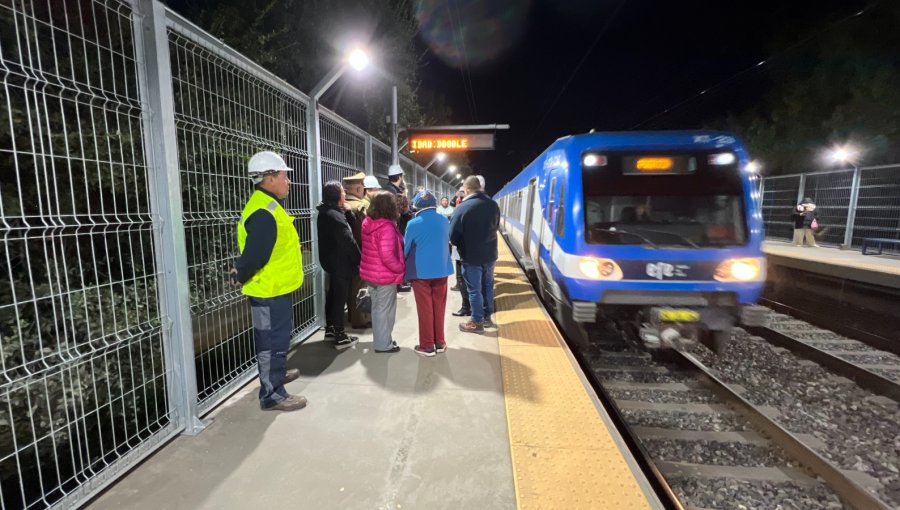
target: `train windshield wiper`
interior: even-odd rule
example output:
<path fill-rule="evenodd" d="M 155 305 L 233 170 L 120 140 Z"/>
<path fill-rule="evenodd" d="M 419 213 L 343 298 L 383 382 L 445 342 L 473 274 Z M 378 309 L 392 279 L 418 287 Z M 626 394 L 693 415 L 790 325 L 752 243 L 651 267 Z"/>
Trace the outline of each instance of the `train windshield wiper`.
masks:
<path fill-rule="evenodd" d="M 656 234 L 666 235 L 680 239 L 684 243 L 694 248 L 699 248 L 699 246 L 695 243 L 689 239 L 679 234 L 671 232 L 662 231 L 645 229 L 640 229 L 643 231 Z"/>
<path fill-rule="evenodd" d="M 658 246 L 650 240 L 644 236 L 631 232 L 623 230 L 618 229 L 614 229 L 594 228 L 595 231 L 613 234 L 620 235 L 627 235 L 635 237 L 642 240 L 646 244 L 656 249 Z"/>

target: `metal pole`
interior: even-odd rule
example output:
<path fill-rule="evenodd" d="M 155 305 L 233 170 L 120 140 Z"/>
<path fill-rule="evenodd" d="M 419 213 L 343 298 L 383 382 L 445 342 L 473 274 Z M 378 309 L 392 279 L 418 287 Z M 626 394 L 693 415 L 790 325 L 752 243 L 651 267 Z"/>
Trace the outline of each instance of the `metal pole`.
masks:
<path fill-rule="evenodd" d="M 798 189 L 797 199 L 795 204 L 800 204 L 804 198 L 806 178 L 806 174 L 800 174 Z"/>
<path fill-rule="evenodd" d="M 315 264 L 313 277 L 314 287 L 313 299 L 317 327 L 324 326 L 325 309 L 324 300 L 325 289 L 324 274 L 321 268 L 318 250 L 319 245 L 317 223 L 318 212 L 316 207 L 321 200 L 322 174 L 320 152 L 320 134 L 318 102 L 314 97 L 310 97 L 306 116 L 309 189 L 311 210 L 311 238 L 312 246 L 311 252 Z"/>
<path fill-rule="evenodd" d="M 373 142 L 373 138 L 370 134 L 365 137 L 365 173 L 368 175 L 374 175 L 374 165 Z"/>
<path fill-rule="evenodd" d="M 399 165 L 398 134 L 398 97 L 397 86 L 392 86 L 392 100 L 391 123 L 391 139 L 392 161 L 393 165 Z"/>
<path fill-rule="evenodd" d="M 164 5 L 154 0 L 140 0 L 137 6 L 141 16 L 135 17 L 136 52 L 143 57 L 145 67 L 139 66 L 142 101 L 149 106 L 144 112 L 145 150 L 150 163 L 148 172 L 151 208 L 159 217 L 154 229 L 155 257 L 162 274 L 158 290 L 161 312 L 170 322 L 163 327 L 163 345 L 166 370 L 169 375 L 166 379 L 168 400 L 174 420 L 186 435 L 196 435 L 207 426 L 198 416 L 198 398 L 184 226 L 171 64 L 166 26 L 166 13 Z"/>
<path fill-rule="evenodd" d="M 848 249 L 852 248 L 852 242 L 859 192 L 861 177 L 861 172 L 859 167 L 854 164 L 854 172 L 852 180 L 850 199 L 848 209 L 847 221 L 845 231 L 844 242 L 840 249 Z"/>

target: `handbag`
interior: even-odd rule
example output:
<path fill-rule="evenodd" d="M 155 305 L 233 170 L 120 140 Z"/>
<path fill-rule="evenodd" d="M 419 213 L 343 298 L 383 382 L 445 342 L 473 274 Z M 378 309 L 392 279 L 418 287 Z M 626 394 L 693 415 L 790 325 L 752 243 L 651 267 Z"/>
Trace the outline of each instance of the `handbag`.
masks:
<path fill-rule="evenodd" d="M 817 219 L 813 219 L 810 225 L 810 228 L 813 230 L 817 230 L 818 228 L 818 226 Z"/>
<path fill-rule="evenodd" d="M 369 293 L 368 288 L 363 288 L 358 291 L 356 298 L 356 307 L 359 312 L 366 313 L 371 313 L 372 307 L 371 297 Z"/>

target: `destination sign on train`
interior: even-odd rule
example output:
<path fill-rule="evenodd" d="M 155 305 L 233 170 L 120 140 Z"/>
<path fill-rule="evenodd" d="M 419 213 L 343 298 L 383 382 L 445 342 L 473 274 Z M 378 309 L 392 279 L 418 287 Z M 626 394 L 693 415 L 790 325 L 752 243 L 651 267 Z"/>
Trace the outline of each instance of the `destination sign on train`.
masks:
<path fill-rule="evenodd" d="M 455 151 L 478 150 L 494 150 L 494 133 L 468 133 L 464 134 L 442 133 L 413 133 L 409 134 L 409 147 L 412 152 L 433 151 Z"/>

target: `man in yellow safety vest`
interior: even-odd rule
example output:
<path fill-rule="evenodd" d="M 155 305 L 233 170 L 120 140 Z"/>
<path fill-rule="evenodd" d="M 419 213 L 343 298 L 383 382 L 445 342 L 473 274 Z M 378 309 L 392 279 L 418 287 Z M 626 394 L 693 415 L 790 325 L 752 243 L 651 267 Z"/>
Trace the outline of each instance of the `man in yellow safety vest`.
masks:
<path fill-rule="evenodd" d="M 291 183 L 286 173 L 293 171 L 278 154 L 266 150 L 253 155 L 248 164 L 248 172 L 256 187 L 244 209 L 237 227 L 238 246 L 241 254 L 231 271 L 231 277 L 250 301 L 260 384 L 259 400 L 263 410 L 294 411 L 306 407 L 307 399 L 302 396 L 288 394 L 284 385 L 300 377 L 298 369 L 287 370 L 287 352 L 291 346 L 293 309 L 292 293 L 303 284 L 303 269 L 301 249 L 293 218 L 284 210 L 283 201 L 288 195 Z"/>

